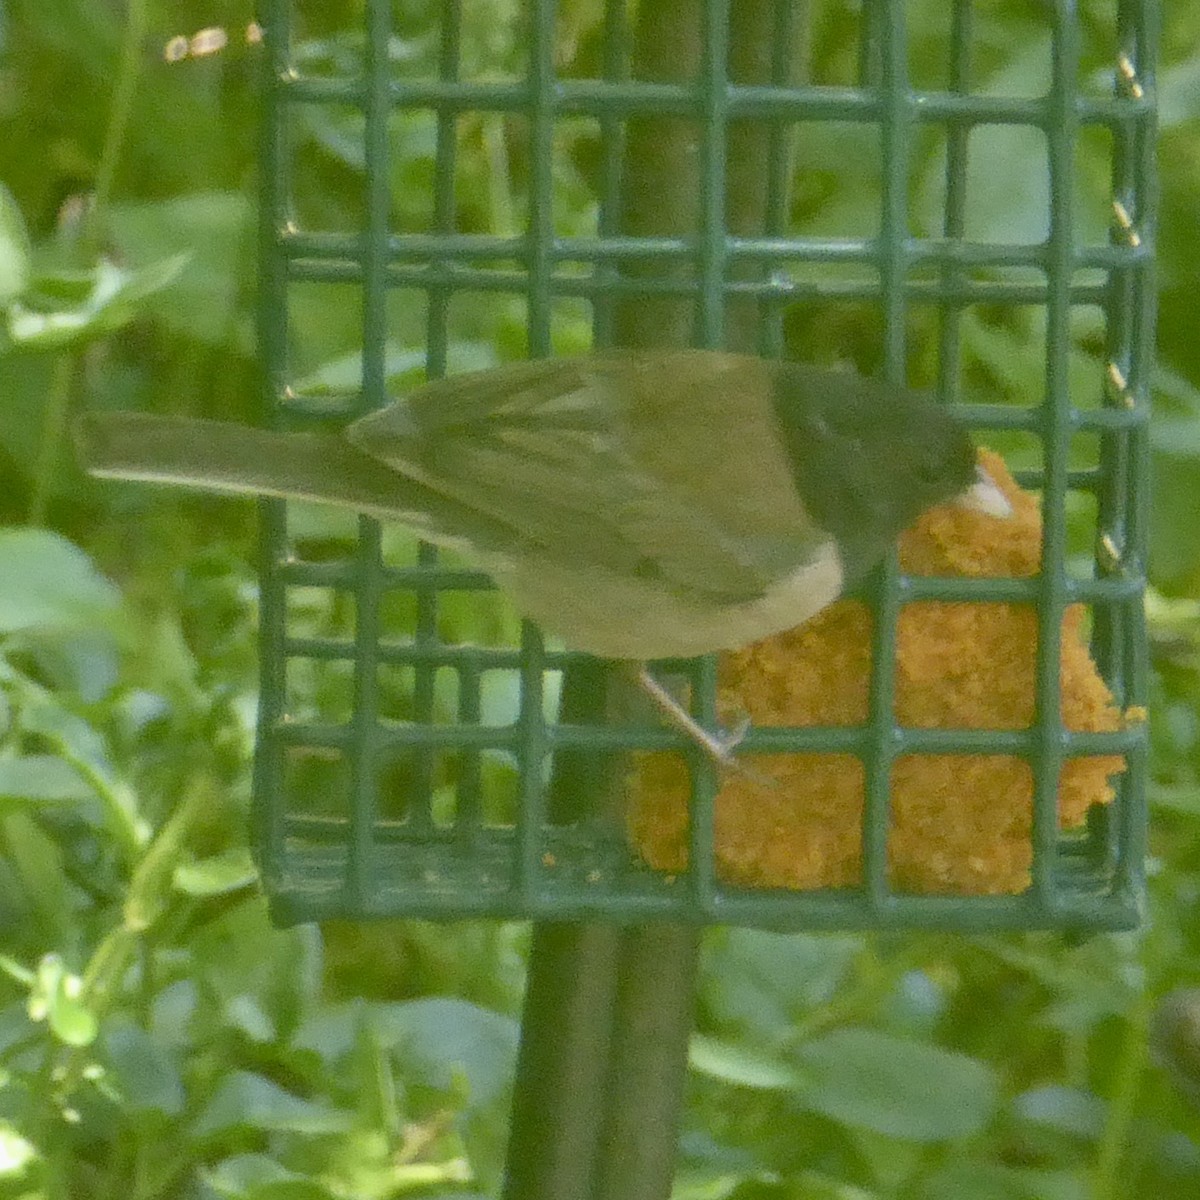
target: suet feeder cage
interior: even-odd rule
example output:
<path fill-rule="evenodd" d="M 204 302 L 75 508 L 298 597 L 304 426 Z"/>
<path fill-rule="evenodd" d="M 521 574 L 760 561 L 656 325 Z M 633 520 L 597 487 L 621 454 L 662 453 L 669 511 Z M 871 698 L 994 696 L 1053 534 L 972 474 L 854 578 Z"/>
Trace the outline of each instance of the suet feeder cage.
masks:
<path fill-rule="evenodd" d="M 754 717 L 742 751 L 774 785 L 727 779 L 693 757 L 682 772 L 681 737 L 651 721 L 577 715 L 565 693 L 586 686 L 587 663 L 505 618 L 486 576 L 361 517 L 328 549 L 301 534 L 287 504 L 264 500 L 261 701 L 254 840 L 276 919 L 402 916 L 743 924 L 777 928 L 1129 928 L 1139 917 L 1144 811 L 1146 448 L 1153 328 L 1154 3 L 1120 0 L 1107 33 L 1065 1 L 1039 5 L 1038 64 L 1020 79 L 989 75 L 971 2 L 948 3 L 937 47 L 912 45 L 903 1 L 851 5 L 643 0 L 557 10 L 552 0 L 514 0 L 502 70 L 468 43 L 479 22 L 466 0 L 425 5 L 434 40 L 407 40 L 413 9 L 365 0 L 362 29 L 329 35 L 300 0 L 266 3 L 260 260 L 263 420 L 295 428 L 342 424 L 421 379 L 495 361 L 469 330 L 480 306 L 519 306 L 507 358 L 658 339 L 825 360 L 934 388 L 1013 469 L 1026 524 L 1012 545 L 954 550 L 959 531 L 920 529 L 853 603 L 765 649 L 669 668 L 687 675 L 694 712 L 712 723 L 732 704 Z M 288 330 L 297 305 L 361 314 L 361 370 L 352 381 L 307 361 Z M 945 832 L 990 786 L 1011 809 L 999 833 L 1018 847 L 998 878 L 972 881 L 968 840 Z M 613 756 L 634 766 L 616 784 L 632 817 L 617 823 L 553 800 L 555 774 Z M 354 212 L 320 210 L 309 187 L 331 138 L 362 182 Z M 796 836 L 796 854 L 826 855 L 805 875 L 759 863 L 745 824 L 763 820 L 763 853 Z M 307 589 L 333 590 L 350 618 L 330 632 L 303 619 Z M 803 65 L 832 10 L 845 49 L 823 78 Z M 1006 339 L 1033 328 L 1043 347 L 1032 369 L 1003 377 Z M 488 635 L 455 640 L 473 603 L 497 614 Z M 1067 814 L 1065 780 L 1092 763 L 1093 789 Z M 997 196 L 1020 191 L 1020 222 L 999 222 Z M 823 809 L 842 771 L 857 790 L 848 803 Z M 829 189 L 858 189 L 858 206 L 821 207 Z M 492 190 L 490 207 L 467 204 L 469 188 Z M 756 45 L 740 23 L 753 19 L 769 34 Z"/>

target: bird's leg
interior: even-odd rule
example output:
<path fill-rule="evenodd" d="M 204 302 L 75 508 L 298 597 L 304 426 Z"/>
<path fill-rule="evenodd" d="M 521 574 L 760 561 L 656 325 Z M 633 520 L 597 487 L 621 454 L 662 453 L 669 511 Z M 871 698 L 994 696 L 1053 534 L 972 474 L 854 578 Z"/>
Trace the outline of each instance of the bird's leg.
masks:
<path fill-rule="evenodd" d="M 717 766 L 727 769 L 743 770 L 732 752 L 743 739 L 750 724 L 748 717 L 744 718 L 731 730 L 715 733 L 704 728 L 691 715 L 651 673 L 645 664 L 630 663 L 629 668 L 638 685 L 651 700 L 668 723 L 696 743 Z"/>

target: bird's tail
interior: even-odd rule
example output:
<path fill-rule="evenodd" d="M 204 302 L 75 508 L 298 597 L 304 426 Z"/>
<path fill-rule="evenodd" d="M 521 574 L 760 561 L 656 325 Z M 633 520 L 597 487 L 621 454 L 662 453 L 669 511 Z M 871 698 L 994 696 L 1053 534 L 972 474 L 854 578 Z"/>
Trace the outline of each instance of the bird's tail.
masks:
<path fill-rule="evenodd" d="M 361 451 L 335 433 L 273 431 L 219 421 L 139 413 L 107 412 L 85 414 L 77 424 L 76 441 L 83 468 L 98 477 L 180 486 L 225 494 L 253 494 L 333 504 L 378 517 L 399 520 L 430 540 L 455 546 L 464 539 L 487 542 L 486 519 L 476 512 L 460 511 L 458 503 L 395 471 Z"/>

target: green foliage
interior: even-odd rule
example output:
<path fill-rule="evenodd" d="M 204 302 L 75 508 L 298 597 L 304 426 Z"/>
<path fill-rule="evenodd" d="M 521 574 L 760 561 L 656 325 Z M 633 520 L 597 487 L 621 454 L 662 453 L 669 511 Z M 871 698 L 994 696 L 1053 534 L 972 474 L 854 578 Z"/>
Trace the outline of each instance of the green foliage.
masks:
<path fill-rule="evenodd" d="M 245 5 L 146 0 L 117 5 L 0 3 L 0 315 L 0 794 L 0 1196 L 329 1200 L 343 1196 L 477 1199 L 497 1193 L 523 971 L 524 930 L 471 923 L 271 928 L 245 842 L 256 689 L 251 509 L 82 481 L 65 450 L 74 405 L 154 408 L 253 420 L 255 49 L 240 40 Z M 816 937 L 718 929 L 707 941 L 677 1196 L 695 1200 L 1111 1200 L 1123 1196 L 1194 1197 L 1200 1187 L 1197 1045 L 1185 988 L 1200 977 L 1195 910 L 1200 860 L 1200 347 L 1194 328 L 1200 204 L 1200 4 L 1163 5 L 1161 358 L 1154 433 L 1153 766 L 1152 920 L 1143 933 L 1066 946 L 1058 937 Z M 804 234 L 876 233 L 879 207 L 878 135 L 863 126 L 807 128 L 792 222 Z M 972 135 L 967 232 L 1012 243 L 1045 235 L 1044 138 L 992 125 Z M 506 236 L 524 228 L 530 187 L 520 119 L 465 113 L 457 128 L 457 228 Z M 302 216 L 323 227 L 356 229 L 362 197 L 361 114 L 305 105 L 295 124 Z M 969 391 L 989 401 L 1028 403 L 1042 385 L 1045 326 L 1038 312 L 978 307 L 962 315 L 963 372 Z M 289 321 L 294 361 L 310 396 L 335 398 L 357 385 L 361 350 L 358 293 L 300 288 Z M 974 4 L 980 86 L 998 95 L 1036 94 L 1049 67 L 1043 3 Z M 446 358 L 456 371 L 519 355 L 527 347 L 523 299 L 482 293 L 453 301 Z M 523 5 L 511 0 L 465 4 L 463 77 L 511 81 L 524 71 Z M 436 145 L 430 116 L 394 115 L 391 220 L 399 232 L 426 228 Z M 879 315 L 866 304 L 789 311 L 788 334 L 796 353 L 875 364 Z M 555 134 L 555 232 L 565 237 L 595 231 L 596 130 L 568 121 Z M 297 37 L 310 74 L 343 73 L 362 56 L 361 4 L 340 0 L 302 9 Z M 858 4 L 814 3 L 813 79 L 829 85 L 853 79 Z M 387 371 L 396 388 L 419 377 L 425 360 L 425 301 L 405 291 L 390 314 Z M 946 5 L 927 0 L 906 5 L 916 86 L 945 86 Z M 433 69 L 437 3 L 398 3 L 391 57 L 398 79 Z M 939 235 L 945 138 L 925 127 L 911 169 L 915 233 Z M 595 73 L 597 3 L 562 2 L 557 51 L 565 73 Z M 445 605 L 446 634 L 491 643 L 513 637 L 512 611 L 492 600 Z M 1090 231 L 1105 220 L 1107 144 L 1088 135 L 1080 149 L 1077 220 Z M 1083 313 L 1072 328 L 1071 395 L 1093 403 L 1103 374 L 1097 315 Z M 297 599 L 293 620 L 314 636 L 348 636 L 354 615 L 318 590 Z M 164 63 L 166 39 L 220 21 L 234 34 L 224 54 Z M 1088 77 L 1107 87 L 1112 6 L 1083 6 Z M 926 383 L 936 374 L 937 321 L 917 305 L 910 316 L 911 375 Z M 557 349 L 580 349 L 591 336 L 582 305 L 562 302 L 553 311 Z M 347 703 L 346 679 L 318 669 L 299 688 L 314 712 Z M 340 517 L 299 509 L 296 528 L 311 546 L 336 545 L 348 532 Z M 995 439 L 1018 466 L 1038 465 L 1028 439 Z M 512 694 L 488 694 L 488 720 L 507 720 Z M 384 689 L 399 715 L 412 700 L 400 677 Z M 1075 513 L 1074 546 L 1090 544 L 1086 513 Z M 384 616 L 401 628 L 413 615 L 399 600 Z"/>

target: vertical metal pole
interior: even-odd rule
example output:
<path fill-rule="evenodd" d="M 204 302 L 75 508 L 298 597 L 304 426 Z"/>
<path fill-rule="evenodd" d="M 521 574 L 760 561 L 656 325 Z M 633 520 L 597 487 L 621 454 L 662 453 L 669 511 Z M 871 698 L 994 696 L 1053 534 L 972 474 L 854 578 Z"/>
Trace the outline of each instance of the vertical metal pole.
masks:
<path fill-rule="evenodd" d="M 504 1200 L 664 1200 L 671 1193 L 692 1023 L 700 926 L 662 923 L 620 929 L 592 923 L 552 923 L 535 927 L 512 1122 Z M 630 236 L 696 238 L 695 260 L 666 266 L 652 259 L 626 264 L 626 278 L 677 279 L 686 286 L 699 276 L 702 295 L 647 295 L 603 304 L 599 331 L 611 330 L 615 344 L 633 346 L 720 345 L 725 318 L 727 233 L 758 234 L 785 210 L 791 161 L 779 146 L 788 139 L 777 129 L 764 136 L 747 120 L 728 141 L 726 70 L 739 82 L 792 82 L 795 66 L 779 48 L 780 31 L 804 32 L 807 0 L 754 0 L 736 7 L 737 24 L 728 29 L 725 0 L 643 0 L 638 12 L 634 77 L 644 80 L 699 86 L 695 115 L 635 116 L 628 123 L 618 231 Z M 557 764 L 547 811 L 552 821 L 615 816 L 611 774 L 563 756 Z M 595 718 L 622 706 L 599 667 L 569 673 L 564 683 L 562 719 Z M 732 342 L 736 348 L 750 350 L 760 343 L 759 306 L 742 305 Z M 609 3 L 609 50 L 621 39 L 614 25 L 625 18 L 622 3 Z M 736 160 L 737 178 L 724 187 L 726 153 Z M 713 784 L 705 798 L 710 819 Z"/>

